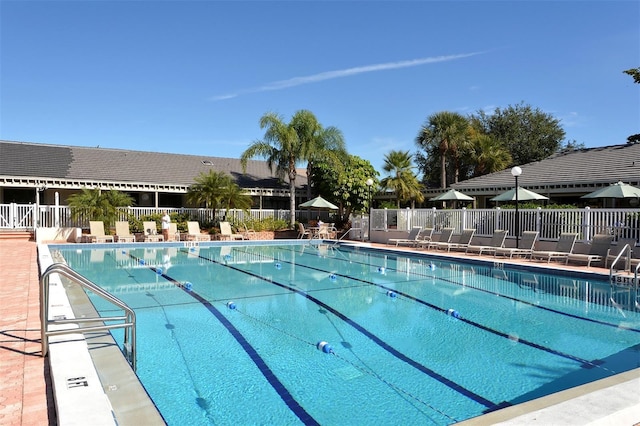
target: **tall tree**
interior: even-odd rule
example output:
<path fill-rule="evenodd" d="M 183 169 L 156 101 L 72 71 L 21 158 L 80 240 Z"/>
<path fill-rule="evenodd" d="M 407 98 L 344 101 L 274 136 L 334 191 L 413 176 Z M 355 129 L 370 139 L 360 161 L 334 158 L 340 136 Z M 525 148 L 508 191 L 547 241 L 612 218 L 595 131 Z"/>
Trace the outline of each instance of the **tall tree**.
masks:
<path fill-rule="evenodd" d="M 634 83 L 639 84 L 640 84 L 640 67 L 638 67 L 638 68 L 625 70 L 624 73 L 629 75 L 633 77 L 634 81 Z M 633 134 L 628 137 L 627 140 L 628 143 L 639 143 L 640 141 L 640 134 Z"/>
<path fill-rule="evenodd" d="M 424 202 L 424 195 L 422 192 L 422 187 L 412 169 L 412 157 L 409 151 L 400 151 L 394 150 L 385 155 L 384 160 L 383 170 L 390 174 L 382 179 L 380 183 L 382 187 L 393 191 L 396 195 L 397 207 L 400 208 L 400 203 L 411 201 L 413 208 L 415 201 Z"/>
<path fill-rule="evenodd" d="M 430 115 L 427 120 L 420 130 L 416 140 L 417 145 L 422 148 L 427 152 L 427 156 L 439 158 L 440 164 L 440 182 L 441 188 L 447 188 L 447 164 L 452 164 L 454 171 L 454 182 L 458 182 L 460 173 L 460 160 L 468 146 L 468 130 L 469 124 L 467 118 L 459 113 L 444 111 Z"/>
<path fill-rule="evenodd" d="M 118 218 L 118 207 L 125 207 L 133 205 L 133 198 L 127 194 L 116 190 L 102 191 L 98 189 L 81 188 L 81 192 L 70 195 L 68 199 L 72 217 L 75 220 L 85 216 L 90 220 L 97 220 L 105 222 L 105 225 L 112 226 Z"/>
<path fill-rule="evenodd" d="M 310 178 L 314 186 L 323 197 L 338 205 L 339 209 L 340 223 L 345 223 L 353 211 L 367 211 L 370 206 L 370 198 L 376 191 L 378 185 L 377 181 L 378 173 L 369 161 L 353 155 L 349 155 L 344 163 L 344 167 L 336 169 L 333 161 L 326 159 L 319 159 L 312 164 Z M 372 179 L 373 183 L 370 188 L 366 183 L 368 179 Z"/>
<path fill-rule="evenodd" d="M 223 208 L 229 188 L 236 184 L 229 175 L 224 172 L 211 170 L 209 173 L 200 173 L 194 180 L 195 183 L 189 187 L 186 197 L 188 202 L 196 206 L 206 205 L 204 206 L 213 210 L 214 217 L 218 208 Z"/>
<path fill-rule="evenodd" d="M 470 117 L 473 121 L 479 123 L 484 132 L 505 146 L 512 156 L 513 165 L 524 164 L 544 159 L 559 151 L 562 147 L 562 142 L 565 136 L 565 132 L 560 125 L 560 121 L 552 116 L 521 102 L 520 104 L 502 109 L 496 108 L 491 115 L 481 111 Z"/>
<path fill-rule="evenodd" d="M 251 158 L 258 156 L 265 158 L 269 168 L 278 178 L 283 180 L 288 179 L 290 194 L 290 225 L 293 229 L 295 222 L 295 185 L 298 164 L 316 158 L 331 147 L 344 146 L 342 135 L 337 129 L 333 128 L 324 129 L 313 114 L 306 110 L 300 110 L 295 113 L 289 123 L 285 123 L 282 116 L 271 112 L 264 114 L 260 120 L 260 128 L 265 130 L 264 138 L 253 142 L 242 154 L 240 160 L 245 172 L 247 161 Z"/>

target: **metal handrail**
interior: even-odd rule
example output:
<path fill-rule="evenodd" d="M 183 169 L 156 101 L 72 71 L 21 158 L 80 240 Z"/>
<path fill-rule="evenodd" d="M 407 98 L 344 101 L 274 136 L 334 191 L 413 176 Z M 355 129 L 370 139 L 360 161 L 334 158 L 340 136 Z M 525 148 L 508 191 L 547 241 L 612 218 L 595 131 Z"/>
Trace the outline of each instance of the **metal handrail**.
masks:
<path fill-rule="evenodd" d="M 618 254 L 612 263 L 610 269 L 609 277 L 611 283 L 613 276 L 613 271 L 617 263 L 625 253 L 625 265 L 624 270 L 627 271 L 630 269 L 631 247 L 628 243 L 623 248 Z"/>
<path fill-rule="evenodd" d="M 125 356 L 131 365 L 134 372 L 136 371 L 136 324 L 135 311 L 119 299 L 98 286 L 63 263 L 54 263 L 47 268 L 40 278 L 41 333 L 42 353 L 43 358 L 48 353 L 49 336 L 109 330 L 119 328 L 124 328 L 124 348 Z M 105 300 L 117 306 L 125 312 L 125 316 L 49 320 L 49 275 L 57 273 L 66 277 L 84 288 L 88 289 Z M 125 321 L 120 324 L 101 325 L 97 326 L 80 327 L 78 323 L 94 322 L 96 321 L 106 322 L 113 321 Z M 78 328 L 55 330 L 48 330 L 49 326 L 57 324 L 77 324 Z"/>

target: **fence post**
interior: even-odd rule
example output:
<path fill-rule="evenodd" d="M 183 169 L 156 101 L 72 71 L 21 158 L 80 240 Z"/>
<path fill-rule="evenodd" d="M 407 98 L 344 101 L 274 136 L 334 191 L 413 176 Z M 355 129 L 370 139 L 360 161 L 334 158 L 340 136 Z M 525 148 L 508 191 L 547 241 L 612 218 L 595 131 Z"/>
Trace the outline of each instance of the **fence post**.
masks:
<path fill-rule="evenodd" d="M 542 221 L 541 219 L 542 209 L 541 207 L 537 207 L 536 212 L 536 229 L 535 229 L 538 233 L 539 237 L 542 236 Z"/>
<path fill-rule="evenodd" d="M 467 211 L 466 207 L 464 207 L 462 208 L 461 225 L 461 232 L 468 227 L 466 227 L 467 219 Z"/>
<path fill-rule="evenodd" d="M 584 208 L 583 219 L 583 238 L 585 242 L 589 241 L 591 238 L 591 216 L 590 207 L 588 206 Z"/>
<path fill-rule="evenodd" d="M 501 208 L 499 207 L 497 207 L 495 211 L 495 216 L 494 218 L 495 224 L 494 228 L 497 229 L 506 229 L 501 227 Z"/>

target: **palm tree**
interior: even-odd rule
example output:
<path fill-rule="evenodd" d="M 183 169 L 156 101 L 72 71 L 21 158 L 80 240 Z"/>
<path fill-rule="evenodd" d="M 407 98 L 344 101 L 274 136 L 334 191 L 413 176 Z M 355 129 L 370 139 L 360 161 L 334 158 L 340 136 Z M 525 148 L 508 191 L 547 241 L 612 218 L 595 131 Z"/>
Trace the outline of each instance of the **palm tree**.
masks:
<path fill-rule="evenodd" d="M 245 172 L 248 159 L 258 156 L 266 158 L 268 167 L 280 180 L 288 179 L 290 195 L 290 225 L 293 229 L 295 222 L 295 182 L 297 175 L 297 165 L 304 161 L 309 161 L 334 147 L 343 147 L 344 143 L 341 133 L 335 128 L 323 129 L 313 114 L 306 110 L 296 111 L 289 124 L 285 123 L 282 116 L 271 112 L 264 114 L 260 120 L 260 129 L 266 129 L 263 140 L 254 141 L 242 154 L 240 160 Z"/>
<path fill-rule="evenodd" d="M 459 113 L 444 111 L 430 115 L 427 121 L 422 127 L 416 139 L 417 145 L 429 152 L 440 156 L 441 176 L 441 188 L 447 188 L 446 170 L 447 160 L 452 159 L 454 166 L 454 182 L 458 182 L 459 174 L 459 161 L 463 153 L 467 146 L 469 124 L 468 119 Z"/>
<path fill-rule="evenodd" d="M 331 163 L 335 170 L 342 170 L 348 156 L 345 147 L 344 137 L 341 131 L 337 128 L 333 126 L 325 128 L 320 124 L 314 114 L 307 110 L 299 110 L 292 118 L 291 125 L 296 131 L 300 140 L 302 150 L 301 154 L 302 160 L 307 161 L 307 177 L 311 176 L 311 170 L 315 161 L 322 160 Z M 307 186 L 307 197 L 311 199 L 311 181 Z"/>
<path fill-rule="evenodd" d="M 415 201 L 421 202 L 425 200 L 422 191 L 422 187 L 412 170 L 412 161 L 410 151 L 391 151 L 385 155 L 384 161 L 383 170 L 391 175 L 384 178 L 380 183 L 382 187 L 394 191 L 397 197 L 397 207 L 400 208 L 400 202 L 412 201 L 413 208 Z"/>
<path fill-rule="evenodd" d="M 234 209 L 249 210 L 252 206 L 252 197 L 246 193 L 247 192 L 234 182 L 230 182 L 232 183 L 224 189 L 223 194 L 222 207 L 229 209 Z"/>
<path fill-rule="evenodd" d="M 76 221 L 86 216 L 86 219 L 102 221 L 108 226 L 112 226 L 118 218 L 118 207 L 125 207 L 133 205 L 133 198 L 127 194 L 116 190 L 112 190 L 103 192 L 99 189 L 94 189 L 82 188 L 80 192 L 69 196 L 68 201 L 70 207 L 72 218 Z"/>
<path fill-rule="evenodd" d="M 201 173 L 193 180 L 196 182 L 189 187 L 186 198 L 188 202 L 194 205 L 199 206 L 204 204 L 208 208 L 213 209 L 214 218 L 217 209 L 223 207 L 227 189 L 236 183 L 225 172 L 212 170 L 207 173 Z"/>
<path fill-rule="evenodd" d="M 485 134 L 479 134 L 472 137 L 473 153 L 473 159 L 475 163 L 475 169 L 474 176 L 479 176 L 503 170 L 511 164 L 512 158 L 509 152 L 500 142 Z"/>

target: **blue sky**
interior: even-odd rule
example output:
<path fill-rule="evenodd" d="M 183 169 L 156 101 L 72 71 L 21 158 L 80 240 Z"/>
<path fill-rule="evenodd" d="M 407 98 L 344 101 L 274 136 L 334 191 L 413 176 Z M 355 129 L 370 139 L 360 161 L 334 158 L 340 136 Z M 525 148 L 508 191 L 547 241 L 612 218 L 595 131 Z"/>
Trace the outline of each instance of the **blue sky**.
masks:
<path fill-rule="evenodd" d="M 7 140 L 115 148 L 237 158 L 254 141 L 265 135 L 258 122 L 265 112 L 278 112 L 288 121 L 296 110 L 310 109 L 324 126 L 334 126 L 343 131 L 349 152 L 370 161 L 380 172 L 384 155 L 392 150 L 416 151 L 414 140 L 427 116 L 444 110 L 467 114 L 524 103 L 560 119 L 567 138 L 592 147 L 626 143 L 627 136 L 640 132 L 640 86 L 621 71 L 640 66 L 640 1 L 58 1 L 0 1 L 0 138 Z"/>

